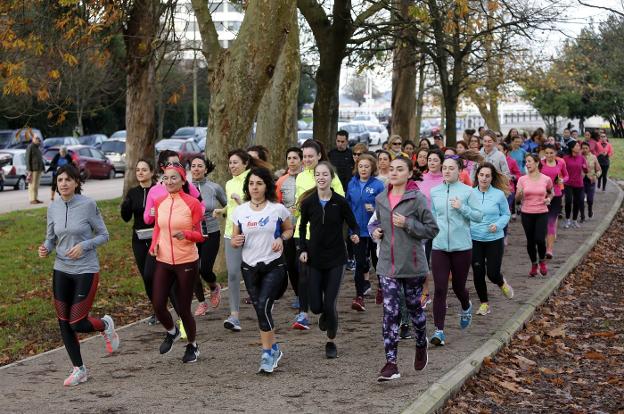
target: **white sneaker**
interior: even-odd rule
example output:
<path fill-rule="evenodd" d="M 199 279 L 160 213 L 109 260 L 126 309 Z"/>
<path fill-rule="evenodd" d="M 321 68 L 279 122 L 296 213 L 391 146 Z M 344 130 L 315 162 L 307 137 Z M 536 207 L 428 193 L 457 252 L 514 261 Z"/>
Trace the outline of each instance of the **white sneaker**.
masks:
<path fill-rule="evenodd" d="M 569 229 L 571 226 L 571 221 L 572 220 L 568 219 L 565 221 L 564 228 L 565 229 Z"/>
<path fill-rule="evenodd" d="M 75 386 L 85 382 L 88 380 L 88 373 L 86 368 L 84 365 L 81 367 L 74 367 L 71 373 L 68 378 L 64 382 L 63 386 Z"/>
<path fill-rule="evenodd" d="M 114 322 L 111 316 L 105 315 L 102 319 L 105 323 L 105 330 L 101 333 L 104 338 L 107 352 L 111 354 L 116 351 L 119 347 L 120 341 L 119 337 L 115 330 L 114 326 Z"/>

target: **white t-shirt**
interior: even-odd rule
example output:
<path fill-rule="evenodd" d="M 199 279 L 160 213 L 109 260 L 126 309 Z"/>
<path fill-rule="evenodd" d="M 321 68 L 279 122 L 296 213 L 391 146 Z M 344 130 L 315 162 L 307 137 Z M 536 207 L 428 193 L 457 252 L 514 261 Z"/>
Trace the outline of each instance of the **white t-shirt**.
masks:
<path fill-rule="evenodd" d="M 269 202 L 261 211 L 256 211 L 252 210 L 250 203 L 247 202 L 236 207 L 231 217 L 233 224 L 238 227 L 241 233 L 245 235 L 245 242 L 242 248 L 242 258 L 245 263 L 251 266 L 255 266 L 259 262 L 269 263 L 277 259 L 281 256 L 282 252 L 273 252 L 271 247 L 274 240 L 281 235 L 281 225 L 286 219 L 290 218 L 290 213 L 282 204 Z"/>

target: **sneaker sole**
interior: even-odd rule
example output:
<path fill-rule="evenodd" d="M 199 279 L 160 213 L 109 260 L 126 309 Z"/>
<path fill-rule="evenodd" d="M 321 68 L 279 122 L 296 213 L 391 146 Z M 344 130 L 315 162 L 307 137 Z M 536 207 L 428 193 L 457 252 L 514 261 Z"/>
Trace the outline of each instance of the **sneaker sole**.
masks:
<path fill-rule="evenodd" d="M 75 383 L 63 384 L 65 388 L 66 387 L 72 387 L 77 386 L 85 382 L 87 382 L 88 378 L 84 378 Z"/>
<path fill-rule="evenodd" d="M 261 368 L 258 370 L 258 374 L 272 374 L 274 369 L 272 367 L 270 368 Z"/>
<path fill-rule="evenodd" d="M 428 363 L 428 352 L 426 355 L 426 358 L 424 366 L 421 368 L 416 368 L 416 362 L 414 359 L 414 369 L 417 371 L 421 371 L 425 369 L 427 367 Z M 428 348 L 428 343 L 427 345 L 427 350 Z"/>
<path fill-rule="evenodd" d="M 351 308 L 351 309 L 356 311 L 359 312 L 363 312 L 367 309 L 365 307 L 361 307 L 356 305 L 352 305 Z"/>
<path fill-rule="evenodd" d="M 306 326 L 299 323 L 294 323 L 296 324 L 293 324 L 292 328 L 298 330 L 308 330 L 311 328 L 308 326 Z"/>
<path fill-rule="evenodd" d="M 393 375 L 389 377 L 379 376 L 377 380 L 379 381 L 377 382 L 385 382 L 393 380 L 398 379 L 401 377 L 400 373 L 396 373 L 398 374 L 393 374 Z"/>
<path fill-rule="evenodd" d="M 432 338 L 430 341 L 430 343 L 436 346 L 443 346 L 445 345 L 445 341 L 441 340 L 438 338 Z"/>
<path fill-rule="evenodd" d="M 197 362 L 198 358 L 200 354 L 198 350 L 196 354 L 195 353 L 195 358 L 191 360 L 187 361 L 181 361 L 184 363 L 193 363 Z"/>
<path fill-rule="evenodd" d="M 240 326 L 237 326 L 230 322 L 226 321 L 225 323 L 224 321 L 224 328 L 230 330 L 234 332 L 240 332 L 241 330 Z"/>
<path fill-rule="evenodd" d="M 279 363 L 283 356 L 283 352 L 280 351 L 280 353 L 277 359 L 275 361 L 274 359 L 273 369 L 276 369 L 278 367 L 278 363 Z"/>

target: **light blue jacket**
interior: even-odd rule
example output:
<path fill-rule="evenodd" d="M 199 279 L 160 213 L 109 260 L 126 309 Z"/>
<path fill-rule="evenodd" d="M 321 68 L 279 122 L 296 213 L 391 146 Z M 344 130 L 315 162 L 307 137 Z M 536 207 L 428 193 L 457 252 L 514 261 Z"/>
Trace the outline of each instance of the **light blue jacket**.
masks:
<path fill-rule="evenodd" d="M 471 250 L 472 246 L 472 239 L 470 229 L 470 222 L 473 221 L 477 222 L 481 221 L 483 216 L 478 198 L 473 192 L 472 188 L 460 182 L 456 182 L 450 185 L 445 183 L 435 187 L 431 191 L 431 209 L 438 226 L 439 232 L 433 240 L 433 249 L 450 252 Z M 461 206 L 458 210 L 451 206 L 451 202 L 454 198 L 458 198 L 461 202 Z"/>
<path fill-rule="evenodd" d="M 471 221 L 470 229 L 473 240 L 485 242 L 498 240 L 504 237 L 504 228 L 508 223 L 510 219 L 510 211 L 508 202 L 505 196 L 504 192 L 492 186 L 485 192 L 480 191 L 478 187 L 473 188 L 473 192 L 480 202 L 483 215 L 482 221 Z M 494 223 L 497 228 L 496 232 L 490 232 L 489 227 Z"/>

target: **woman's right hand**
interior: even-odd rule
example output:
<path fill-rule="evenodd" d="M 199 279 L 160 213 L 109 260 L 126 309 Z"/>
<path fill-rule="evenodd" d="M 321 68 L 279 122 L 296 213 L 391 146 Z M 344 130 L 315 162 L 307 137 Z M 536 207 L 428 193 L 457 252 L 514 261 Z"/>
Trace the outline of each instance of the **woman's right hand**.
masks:
<path fill-rule="evenodd" d="M 149 254 L 154 257 L 156 257 L 158 252 L 158 248 L 159 248 L 158 244 L 156 244 L 153 250 L 149 250 Z"/>
<path fill-rule="evenodd" d="M 38 254 L 40 258 L 44 258 L 48 256 L 49 252 L 47 248 L 44 245 L 40 245 L 38 249 Z"/>
<path fill-rule="evenodd" d="M 302 263 L 307 263 L 308 259 L 308 257 L 307 252 L 302 252 L 299 258 Z"/>
<path fill-rule="evenodd" d="M 237 193 L 233 193 L 231 196 L 231 200 L 232 198 L 238 205 L 242 204 L 242 201 L 240 197 Z"/>
<path fill-rule="evenodd" d="M 239 235 L 234 235 L 231 240 L 231 246 L 237 248 L 243 246 L 245 240 L 245 236 L 242 234 L 237 234 Z"/>
<path fill-rule="evenodd" d="M 223 214 L 224 210 L 225 209 L 215 209 L 214 211 L 213 209 L 212 216 L 214 218 L 218 218 Z"/>

